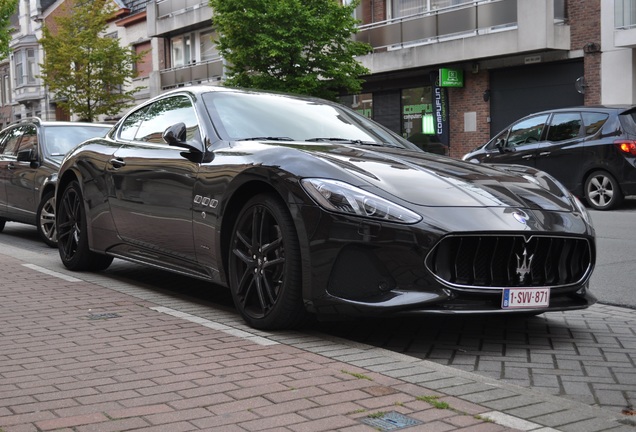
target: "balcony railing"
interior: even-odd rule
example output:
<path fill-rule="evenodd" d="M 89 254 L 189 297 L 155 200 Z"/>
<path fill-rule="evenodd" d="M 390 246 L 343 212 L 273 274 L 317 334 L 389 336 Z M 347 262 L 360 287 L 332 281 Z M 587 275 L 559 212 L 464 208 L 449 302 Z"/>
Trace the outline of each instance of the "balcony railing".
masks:
<path fill-rule="evenodd" d="M 160 71 L 161 88 L 166 89 L 209 81 L 219 78 L 223 75 L 223 63 L 222 59 L 216 59 L 204 63 L 200 63 L 176 68 L 168 69 Z"/>
<path fill-rule="evenodd" d="M 435 9 L 413 15 L 361 26 L 355 36 L 356 40 L 368 43 L 374 48 L 399 48 L 409 45 L 434 42 L 444 39 L 458 36 L 475 35 L 501 30 L 516 28 L 517 24 L 517 0 L 482 1 L 476 0 L 455 6 Z M 565 21 L 565 0 L 554 0 L 554 13 L 555 21 Z"/>
<path fill-rule="evenodd" d="M 157 18 L 161 18 L 185 11 L 191 9 L 202 7 L 207 7 L 208 3 L 207 1 L 195 0 L 160 0 L 156 2 Z"/>

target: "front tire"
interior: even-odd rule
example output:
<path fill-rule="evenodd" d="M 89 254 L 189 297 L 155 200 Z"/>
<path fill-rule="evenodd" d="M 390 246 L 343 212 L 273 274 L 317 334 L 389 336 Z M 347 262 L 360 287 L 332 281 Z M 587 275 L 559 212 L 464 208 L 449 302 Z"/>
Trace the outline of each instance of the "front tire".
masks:
<path fill-rule="evenodd" d="M 587 179 L 585 185 L 585 199 L 591 207 L 597 210 L 609 210 L 615 208 L 621 204 L 624 197 L 618 183 L 613 176 L 606 172 L 598 170 L 592 173 Z"/>
<path fill-rule="evenodd" d="M 38 206 L 36 216 L 38 233 L 42 239 L 49 247 L 57 247 L 57 235 L 55 217 L 55 206 L 54 191 L 48 191 L 42 198 Z"/>
<path fill-rule="evenodd" d="M 89 270 L 96 271 L 105 269 L 111 264 L 113 257 L 100 254 L 90 251 L 88 243 L 86 216 L 80 186 L 77 181 L 72 181 L 63 190 L 57 210 L 57 226 L 59 254 L 64 266 L 73 271 L 82 271 Z"/>
<path fill-rule="evenodd" d="M 260 194 L 248 201 L 239 213 L 231 238 L 229 254 L 229 283 L 235 306 L 245 321 L 254 328 L 271 330 L 295 328 L 304 323 L 307 317 L 302 298 L 301 262 L 298 238 L 293 221 L 285 205 L 277 198 L 268 194 Z"/>

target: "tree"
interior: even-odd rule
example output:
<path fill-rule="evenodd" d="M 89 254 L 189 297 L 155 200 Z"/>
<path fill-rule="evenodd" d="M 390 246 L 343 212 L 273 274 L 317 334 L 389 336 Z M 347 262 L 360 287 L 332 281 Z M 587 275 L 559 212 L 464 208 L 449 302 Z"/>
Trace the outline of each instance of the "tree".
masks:
<path fill-rule="evenodd" d="M 133 67 L 140 58 L 131 47 L 121 47 L 118 39 L 105 35 L 108 20 L 113 16 L 114 11 L 109 0 L 75 0 L 64 13 L 54 19 L 55 25 L 43 27 L 43 36 L 40 42 L 44 51 L 44 62 L 41 66 L 41 76 L 49 91 L 53 93 L 57 104 L 86 121 L 93 121 L 100 115 L 115 115 L 133 104 L 135 92 L 140 89 L 125 90 L 126 85 L 137 75 Z"/>
<path fill-rule="evenodd" d="M 11 17 L 16 11 L 18 0 L 0 0 L 0 60 L 1 60 L 7 57 L 9 53 L 9 44 L 11 37 L 10 35 Z"/>
<path fill-rule="evenodd" d="M 354 41 L 351 37 L 357 30 L 357 20 L 352 16 L 359 0 L 343 6 L 336 0 L 208 0 L 214 12 L 213 22 L 219 36 L 217 42 L 221 54 L 228 62 L 228 78 L 224 84 L 233 86 L 291 92 L 316 96 L 334 100 L 340 92 L 359 93 L 363 80 L 359 77 L 370 72 L 354 58 L 370 51 L 370 45 Z"/>

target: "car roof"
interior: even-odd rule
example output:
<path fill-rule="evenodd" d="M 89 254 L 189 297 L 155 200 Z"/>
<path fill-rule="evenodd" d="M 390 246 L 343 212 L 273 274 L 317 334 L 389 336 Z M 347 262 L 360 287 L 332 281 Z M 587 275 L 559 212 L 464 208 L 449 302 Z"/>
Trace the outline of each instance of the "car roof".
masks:
<path fill-rule="evenodd" d="M 620 104 L 613 105 L 599 105 L 581 106 L 577 106 L 561 108 L 552 109 L 536 112 L 529 115 L 544 114 L 560 112 L 582 111 L 605 112 L 609 112 L 624 111 L 636 108 L 636 105 Z"/>
<path fill-rule="evenodd" d="M 92 126 L 103 127 L 108 128 L 113 126 L 110 124 L 98 122 L 92 122 L 70 121 L 46 120 L 42 120 L 37 117 L 27 117 L 15 121 L 6 126 L 7 127 L 19 125 L 21 124 L 32 123 L 38 124 L 44 126 Z"/>

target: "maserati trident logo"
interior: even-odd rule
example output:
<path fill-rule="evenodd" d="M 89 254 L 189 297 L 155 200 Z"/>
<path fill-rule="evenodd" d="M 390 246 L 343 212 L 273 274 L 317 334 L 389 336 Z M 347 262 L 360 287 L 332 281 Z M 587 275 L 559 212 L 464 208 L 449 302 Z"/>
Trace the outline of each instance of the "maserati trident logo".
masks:
<path fill-rule="evenodd" d="M 516 272 L 519 280 L 518 281 L 520 285 L 525 284 L 530 275 L 531 270 L 531 266 L 534 254 L 529 256 L 525 246 L 521 257 L 516 253 L 517 263 L 517 267 Z"/>
<path fill-rule="evenodd" d="M 515 219 L 519 222 L 523 224 L 527 224 L 529 217 L 524 211 L 520 210 L 515 210 L 512 214 Z"/>

